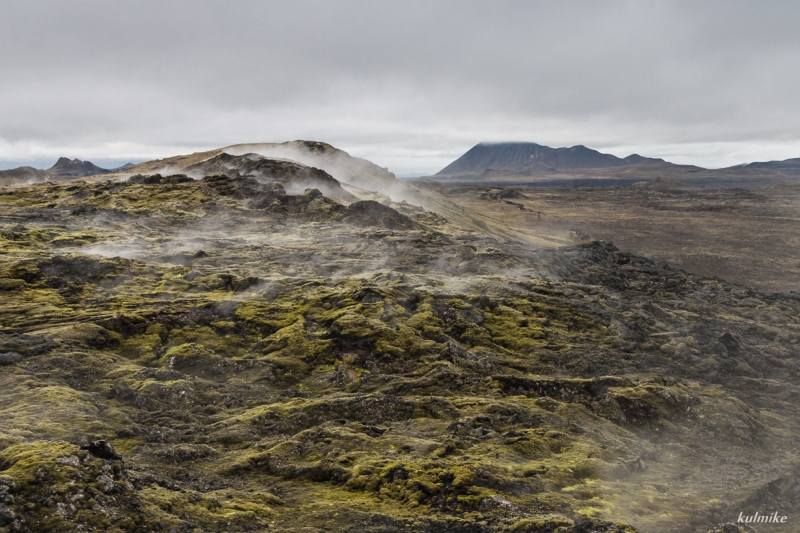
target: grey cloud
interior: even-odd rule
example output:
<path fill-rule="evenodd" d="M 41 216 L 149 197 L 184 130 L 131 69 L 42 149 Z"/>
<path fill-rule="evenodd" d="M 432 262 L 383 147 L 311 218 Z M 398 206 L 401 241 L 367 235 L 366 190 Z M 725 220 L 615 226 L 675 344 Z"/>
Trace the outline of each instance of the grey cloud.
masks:
<path fill-rule="evenodd" d="M 555 145 L 584 144 L 613 151 L 635 146 L 650 155 L 676 154 L 673 160 L 684 160 L 712 166 L 770 157 L 800 157 L 800 103 L 795 96 L 800 60 L 800 38 L 796 29 L 800 8 L 795 2 L 637 2 L 301 1 L 41 2 L 3 2 L 0 24 L 0 117 L 0 159 L 32 159 L 59 155 L 116 158 L 171 154 L 168 150 L 202 149 L 237 142 L 280 141 L 303 137 L 324 140 L 397 171 L 434 171 L 478 141 L 520 139 Z"/>

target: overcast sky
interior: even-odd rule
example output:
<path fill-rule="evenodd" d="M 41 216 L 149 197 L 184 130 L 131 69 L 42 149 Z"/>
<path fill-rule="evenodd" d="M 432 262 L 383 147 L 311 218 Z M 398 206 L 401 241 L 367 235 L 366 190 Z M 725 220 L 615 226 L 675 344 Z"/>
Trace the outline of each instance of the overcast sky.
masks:
<path fill-rule="evenodd" d="M 79 1 L 0 0 L 0 160 L 5 168 L 23 163 L 49 167 L 59 155 L 88 159 L 107 165 L 179 154 L 242 142 L 277 142 L 296 139 L 322 140 L 402 174 L 436 172 L 479 141 L 524 140 L 557 147 L 581 144 L 620 156 L 636 153 L 715 168 L 750 161 L 800 157 L 800 2 L 697 2 L 398 1 Z"/>

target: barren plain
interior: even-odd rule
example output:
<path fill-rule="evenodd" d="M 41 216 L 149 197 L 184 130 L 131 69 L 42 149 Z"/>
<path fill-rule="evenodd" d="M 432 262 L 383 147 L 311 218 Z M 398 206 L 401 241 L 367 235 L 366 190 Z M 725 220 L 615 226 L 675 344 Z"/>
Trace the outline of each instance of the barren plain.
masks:
<path fill-rule="evenodd" d="M 749 180 L 734 187 L 690 186 L 674 180 L 655 180 L 647 183 L 599 186 L 583 183 L 581 187 L 544 186 L 517 181 L 482 184 L 444 184 L 422 183 L 440 191 L 459 204 L 491 217 L 535 238 L 549 238 L 555 246 L 591 240 L 611 241 L 622 250 L 647 257 L 657 262 L 666 261 L 670 266 L 707 277 L 718 277 L 734 282 L 774 292 L 800 291 L 800 181 L 784 181 L 763 186 L 756 180 Z"/>

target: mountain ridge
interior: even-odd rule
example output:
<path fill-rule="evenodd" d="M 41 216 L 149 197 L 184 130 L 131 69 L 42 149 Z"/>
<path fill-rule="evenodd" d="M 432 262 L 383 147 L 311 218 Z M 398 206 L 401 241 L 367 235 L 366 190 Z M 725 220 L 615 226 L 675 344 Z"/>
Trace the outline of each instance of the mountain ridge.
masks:
<path fill-rule="evenodd" d="M 795 172 L 800 171 L 800 158 L 792 158 L 784 160 L 774 160 L 763 162 L 753 162 L 746 164 L 733 167 L 727 167 L 730 169 L 764 169 L 781 171 L 786 170 Z"/>
<path fill-rule="evenodd" d="M 50 175 L 57 177 L 64 178 L 85 177 L 94 175 L 107 174 L 113 171 L 104 169 L 96 165 L 89 161 L 85 161 L 78 159 L 71 159 L 61 156 L 52 167 L 46 170 Z"/>
<path fill-rule="evenodd" d="M 632 175 L 655 178 L 663 174 L 687 177 L 698 172 L 720 173 L 731 177 L 752 175 L 755 179 L 766 176 L 800 175 L 800 158 L 749 163 L 714 169 L 692 165 L 672 163 L 661 158 L 653 158 L 635 154 L 622 158 L 580 145 L 570 147 L 554 148 L 531 142 L 480 142 L 434 175 L 443 178 L 462 177 L 477 178 L 505 178 L 513 176 L 542 176 L 560 174 L 574 174 L 586 177 L 628 177 Z"/>
<path fill-rule="evenodd" d="M 617 167 L 638 164 L 670 164 L 662 159 L 650 158 L 635 154 L 622 158 L 609 154 L 605 154 L 582 145 L 569 147 L 555 148 L 531 142 L 502 142 L 496 143 L 480 142 L 435 175 L 462 175 L 479 174 L 489 171 L 514 171 L 534 173 L 553 172 L 564 170 Z"/>
<path fill-rule="evenodd" d="M 47 169 L 39 169 L 29 166 L 23 166 L 6 170 L 0 170 L 0 186 L 37 183 L 49 181 L 59 181 L 92 176 L 109 174 L 117 170 L 128 168 L 131 164 L 112 170 L 102 168 L 87 160 L 73 159 L 61 156 L 53 166 Z"/>

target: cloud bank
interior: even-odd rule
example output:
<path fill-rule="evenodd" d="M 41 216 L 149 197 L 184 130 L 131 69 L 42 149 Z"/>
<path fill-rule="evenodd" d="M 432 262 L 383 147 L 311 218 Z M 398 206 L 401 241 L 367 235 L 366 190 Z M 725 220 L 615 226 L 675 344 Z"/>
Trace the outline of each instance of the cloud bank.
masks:
<path fill-rule="evenodd" d="M 201 1 L 44 2 L 5 2 L 0 23 L 0 71 L 4 73 L 0 96 L 0 160 L 38 161 L 63 155 L 96 160 L 148 159 L 242 142 L 277 142 L 295 139 L 323 140 L 401 174 L 435 172 L 479 141 L 523 140 L 556 146 L 583 144 L 624 157 L 632 152 L 714 168 L 746 161 L 800 157 L 800 101 L 796 97 L 800 44 L 795 25 L 800 9 L 796 2 L 588 2 L 352 1 L 234 2 Z"/>

